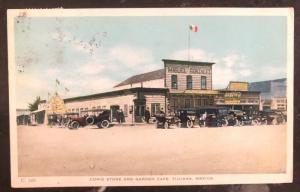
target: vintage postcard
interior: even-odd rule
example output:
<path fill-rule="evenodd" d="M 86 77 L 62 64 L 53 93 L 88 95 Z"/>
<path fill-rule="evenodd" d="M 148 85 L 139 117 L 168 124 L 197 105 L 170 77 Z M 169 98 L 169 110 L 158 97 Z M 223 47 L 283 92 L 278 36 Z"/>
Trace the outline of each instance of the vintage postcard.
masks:
<path fill-rule="evenodd" d="M 38 9 L 8 10 L 9 92 L 10 107 L 11 173 L 13 187 L 89 186 L 122 186 L 187 185 L 266 183 L 287 183 L 293 180 L 293 49 L 294 13 L 292 8 L 183 8 L 171 9 Z"/>

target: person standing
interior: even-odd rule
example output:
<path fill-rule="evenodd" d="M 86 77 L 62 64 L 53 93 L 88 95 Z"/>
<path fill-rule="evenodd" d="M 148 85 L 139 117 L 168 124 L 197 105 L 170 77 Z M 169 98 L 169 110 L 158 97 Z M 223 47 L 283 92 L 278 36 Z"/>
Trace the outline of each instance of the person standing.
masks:
<path fill-rule="evenodd" d="M 150 116 L 150 112 L 148 107 L 147 107 L 144 114 L 145 119 L 146 123 L 149 123 Z"/>

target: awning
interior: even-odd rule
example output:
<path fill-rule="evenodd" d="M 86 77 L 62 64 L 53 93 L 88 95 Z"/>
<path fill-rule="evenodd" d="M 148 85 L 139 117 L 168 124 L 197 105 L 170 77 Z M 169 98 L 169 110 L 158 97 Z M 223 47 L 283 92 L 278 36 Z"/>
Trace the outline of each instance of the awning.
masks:
<path fill-rule="evenodd" d="M 186 90 L 182 92 L 172 92 L 169 94 L 180 95 L 218 95 L 219 93 L 218 91 L 214 90 L 202 90 L 198 89 L 200 90 Z"/>

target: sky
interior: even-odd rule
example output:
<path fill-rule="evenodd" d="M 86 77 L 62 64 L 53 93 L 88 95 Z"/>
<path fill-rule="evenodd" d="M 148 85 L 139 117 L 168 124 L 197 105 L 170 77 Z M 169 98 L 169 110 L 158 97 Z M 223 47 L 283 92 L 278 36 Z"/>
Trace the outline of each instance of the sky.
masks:
<path fill-rule="evenodd" d="M 17 108 L 26 108 L 38 95 L 43 99 L 48 99 L 48 93 L 53 94 L 57 91 L 63 98 L 93 94 L 113 90 L 113 86 L 133 75 L 163 68 L 162 59 L 169 59 L 188 60 L 188 37 L 190 34 L 190 61 L 214 62 L 213 69 L 213 89 L 225 88 L 229 81 L 245 81 L 250 82 L 275 79 L 287 77 L 286 71 L 287 61 L 287 18 L 282 16 L 174 16 L 133 16 L 113 17 L 105 16 L 83 17 L 15 17 L 14 24 Z M 198 26 L 198 32 L 191 32 L 188 27 L 192 24 Z M 59 85 L 55 82 L 57 78 Z"/>

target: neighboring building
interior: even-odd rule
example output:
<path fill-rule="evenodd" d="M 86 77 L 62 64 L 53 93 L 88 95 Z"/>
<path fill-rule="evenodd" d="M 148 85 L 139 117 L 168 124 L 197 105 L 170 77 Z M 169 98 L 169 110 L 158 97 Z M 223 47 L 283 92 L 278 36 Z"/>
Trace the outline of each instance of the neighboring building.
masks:
<path fill-rule="evenodd" d="M 17 125 L 25 125 L 29 124 L 30 120 L 30 113 L 29 109 L 18 109 L 16 110 L 17 114 Z"/>
<path fill-rule="evenodd" d="M 287 85 L 286 78 L 281 78 L 283 79 L 279 79 L 271 80 L 267 81 L 253 82 L 249 84 L 249 90 L 252 91 L 259 91 L 261 92 L 260 107 L 261 110 L 265 109 L 282 110 L 287 110 L 287 96 L 286 98 Z"/>
<path fill-rule="evenodd" d="M 29 115 L 30 114 L 30 110 L 28 109 L 16 109 L 17 115 L 17 116 L 24 115 Z"/>
<path fill-rule="evenodd" d="M 78 112 L 86 110 L 95 109 L 111 109 L 113 112 L 121 108 L 123 112 L 125 117 L 125 122 L 130 122 L 134 121 L 138 122 L 142 121 L 142 117 L 144 116 L 144 111 L 148 107 L 152 115 L 158 112 L 162 107 L 165 112 L 167 102 L 166 104 L 167 94 L 168 90 L 164 88 L 150 88 L 134 87 L 136 88 L 125 89 L 108 92 L 91 95 L 76 97 L 72 98 L 68 98 L 64 100 L 68 112 Z M 110 119 L 116 119 L 113 115 Z M 133 114 L 133 108 L 134 110 L 134 117 Z M 115 114 L 114 112 L 111 114 Z"/>
<path fill-rule="evenodd" d="M 50 100 L 46 102 L 46 100 L 42 100 L 40 104 L 39 105 L 37 110 L 30 113 L 31 124 L 48 124 L 49 118 L 48 120 L 49 115 L 64 115 L 62 114 L 66 113 L 66 107 L 64 103 L 64 101 L 56 92 L 50 99 Z"/>
<path fill-rule="evenodd" d="M 226 89 L 220 90 L 219 89 L 219 93 L 215 98 L 215 104 L 219 106 L 229 107 L 229 108 L 237 110 L 241 110 L 245 111 L 250 112 L 254 110 L 259 110 L 260 98 L 260 92 L 258 91 L 249 91 L 249 83 L 245 82 L 237 82 L 231 81 Z"/>

